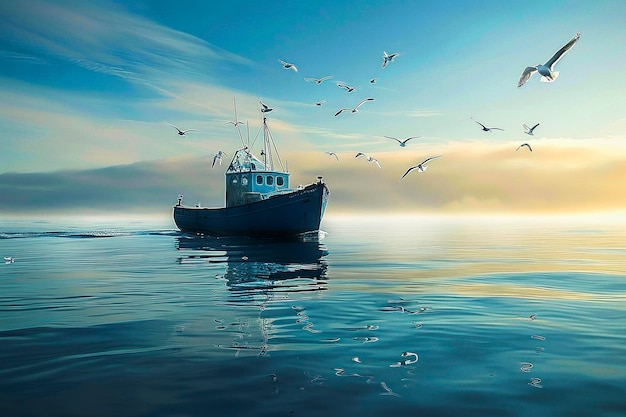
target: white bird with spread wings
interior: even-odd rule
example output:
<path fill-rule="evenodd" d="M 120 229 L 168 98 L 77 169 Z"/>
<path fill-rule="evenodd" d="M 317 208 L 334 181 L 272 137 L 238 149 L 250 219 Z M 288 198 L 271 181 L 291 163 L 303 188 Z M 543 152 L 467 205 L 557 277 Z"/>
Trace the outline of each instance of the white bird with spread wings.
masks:
<path fill-rule="evenodd" d="M 214 167 L 217 161 L 220 165 L 222 164 L 222 160 L 224 156 L 227 156 L 226 153 L 221 150 L 220 150 L 214 155 L 213 160 L 212 167 Z"/>
<path fill-rule="evenodd" d="M 400 180 L 402 180 L 412 171 L 416 169 L 420 172 L 424 172 L 427 168 L 426 164 L 430 161 L 437 158 L 441 157 L 441 155 L 430 157 L 420 163 L 407 169 L 407 170 L 403 175 Z"/>
<path fill-rule="evenodd" d="M 338 155 L 334 152 L 330 151 L 326 151 L 325 153 L 330 156 L 333 156 L 337 161 L 338 163 L 339 161 Z"/>
<path fill-rule="evenodd" d="M 182 130 L 180 129 L 174 125 L 166 122 L 167 124 L 176 129 L 179 136 L 184 136 L 189 132 L 196 132 L 198 131 L 194 129 L 190 129 Z"/>
<path fill-rule="evenodd" d="M 394 140 L 398 142 L 400 147 L 405 147 L 407 142 L 410 140 L 414 139 L 419 138 L 419 136 L 413 137 L 409 137 L 403 140 L 401 140 L 397 138 L 389 136 L 383 136 L 386 138 Z"/>
<path fill-rule="evenodd" d="M 376 163 L 375 164 L 379 167 L 377 168 L 382 168 L 380 164 L 377 159 L 367 155 L 361 152 L 358 152 L 355 156 L 355 158 L 357 158 L 361 156 L 365 157 L 368 162 Z"/>
<path fill-rule="evenodd" d="M 383 58 L 382 68 L 384 68 L 391 62 L 393 62 L 396 57 L 402 55 L 402 53 L 396 53 L 388 54 L 385 50 L 383 53 L 382 60 Z"/>
<path fill-rule="evenodd" d="M 298 72 L 298 70 L 296 66 L 294 64 L 290 63 L 284 61 L 279 59 L 279 61 L 282 65 L 284 69 L 290 69 L 294 71 L 294 72 Z"/>
<path fill-rule="evenodd" d="M 523 86 L 531 77 L 537 71 L 541 76 L 541 82 L 552 82 L 556 80 L 559 75 L 559 71 L 554 71 L 553 68 L 562 58 L 577 42 L 581 38 L 581 34 L 579 31 L 570 41 L 561 48 L 544 64 L 539 64 L 535 66 L 530 66 L 525 68 L 518 82 L 518 87 Z"/>
<path fill-rule="evenodd" d="M 304 78 L 305 81 L 309 81 L 313 82 L 318 85 L 327 80 L 332 78 L 332 76 L 324 76 L 326 77 L 318 78 L 308 77 Z"/>
<path fill-rule="evenodd" d="M 532 136 L 534 133 L 535 128 L 539 126 L 539 122 L 532 127 L 527 126 L 529 125 L 523 124 L 524 130 L 525 128 L 525 133 Z"/>
<path fill-rule="evenodd" d="M 334 116 L 338 116 L 340 114 L 345 111 L 351 111 L 351 113 L 356 113 L 359 111 L 359 107 L 365 103 L 369 101 L 374 101 L 374 99 L 372 98 L 367 98 L 363 100 L 353 108 L 352 109 L 348 108 L 343 108 L 337 111 Z"/>

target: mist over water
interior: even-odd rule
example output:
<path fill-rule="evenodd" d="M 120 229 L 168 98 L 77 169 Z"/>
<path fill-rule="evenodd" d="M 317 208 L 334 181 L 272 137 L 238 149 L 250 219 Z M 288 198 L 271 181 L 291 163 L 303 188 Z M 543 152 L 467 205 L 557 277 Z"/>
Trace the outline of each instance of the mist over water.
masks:
<path fill-rule="evenodd" d="M 299 415 L 461 415 L 618 416 L 626 410 L 626 332 L 625 223 L 599 218 L 371 217 L 330 216 L 323 221 L 321 236 L 279 241 L 187 235 L 175 230 L 170 220 L 130 221 L 1 221 L 0 226 L 0 254 L 16 260 L 0 266 L 0 416 L 46 416 Z"/>

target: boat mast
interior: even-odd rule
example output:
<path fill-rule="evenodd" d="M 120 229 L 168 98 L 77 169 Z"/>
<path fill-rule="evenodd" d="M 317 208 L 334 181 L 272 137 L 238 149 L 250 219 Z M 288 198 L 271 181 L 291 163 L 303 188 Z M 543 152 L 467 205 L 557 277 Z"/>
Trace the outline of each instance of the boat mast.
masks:
<path fill-rule="evenodd" d="M 281 158 L 268 126 L 267 123 L 267 118 L 264 112 L 263 115 L 263 134 L 264 144 L 263 151 L 264 163 L 267 169 L 271 171 L 274 170 L 273 159 L 273 155 L 275 154 L 277 158 L 281 170 L 285 171 Z"/>

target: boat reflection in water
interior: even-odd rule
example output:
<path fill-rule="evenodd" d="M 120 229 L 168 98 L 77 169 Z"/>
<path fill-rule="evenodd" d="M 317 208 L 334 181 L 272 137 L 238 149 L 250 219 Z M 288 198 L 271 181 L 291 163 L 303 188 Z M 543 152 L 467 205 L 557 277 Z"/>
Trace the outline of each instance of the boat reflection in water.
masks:
<path fill-rule="evenodd" d="M 269 350 L 288 349 L 284 339 L 285 333 L 306 331 L 315 332 L 314 325 L 297 306 L 319 297 L 328 289 L 327 276 L 328 262 L 324 259 L 328 252 L 316 234 L 286 240 L 254 239 L 243 237 L 219 237 L 183 234 L 177 237 L 177 246 L 180 253 L 179 262 L 187 266 L 206 268 L 208 278 L 215 276 L 218 280 L 209 280 L 212 289 L 211 302 L 205 304 L 205 312 L 213 316 L 218 332 L 213 332 L 212 339 L 217 347 L 236 351 L 236 356 L 242 353 L 264 355 Z M 260 334 L 252 330 L 258 326 Z"/>
<path fill-rule="evenodd" d="M 325 289 L 327 262 L 323 259 L 328 253 L 315 234 L 311 236 L 303 236 L 291 239 L 277 240 L 252 239 L 243 237 L 213 237 L 209 236 L 183 235 L 178 238 L 178 249 L 198 251 L 180 258 L 180 262 L 205 262 L 225 264 L 227 269 L 224 275 L 231 290 L 235 291 L 272 288 L 282 290 L 303 291 Z M 290 284 L 289 280 L 299 280 Z"/>

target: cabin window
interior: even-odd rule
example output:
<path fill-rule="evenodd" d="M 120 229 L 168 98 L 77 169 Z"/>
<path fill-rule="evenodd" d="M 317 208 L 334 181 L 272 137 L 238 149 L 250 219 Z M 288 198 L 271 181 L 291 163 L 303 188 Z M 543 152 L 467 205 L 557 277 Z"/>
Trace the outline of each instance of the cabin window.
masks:
<path fill-rule="evenodd" d="M 278 186 L 282 186 L 284 185 L 284 181 L 283 177 L 277 177 L 276 179 L 276 183 Z"/>
<path fill-rule="evenodd" d="M 266 179 L 266 184 L 269 185 L 273 185 L 274 181 L 274 177 L 270 176 L 267 176 Z"/>
<path fill-rule="evenodd" d="M 257 175 L 256 178 L 256 183 L 260 185 L 263 184 L 263 177 L 261 175 Z"/>
<path fill-rule="evenodd" d="M 238 182 L 236 177 L 234 177 L 232 181 L 233 184 L 237 184 Z"/>
<path fill-rule="evenodd" d="M 245 176 L 244 178 L 243 176 L 241 184 L 243 186 L 247 186 L 248 182 L 248 180 Z"/>

